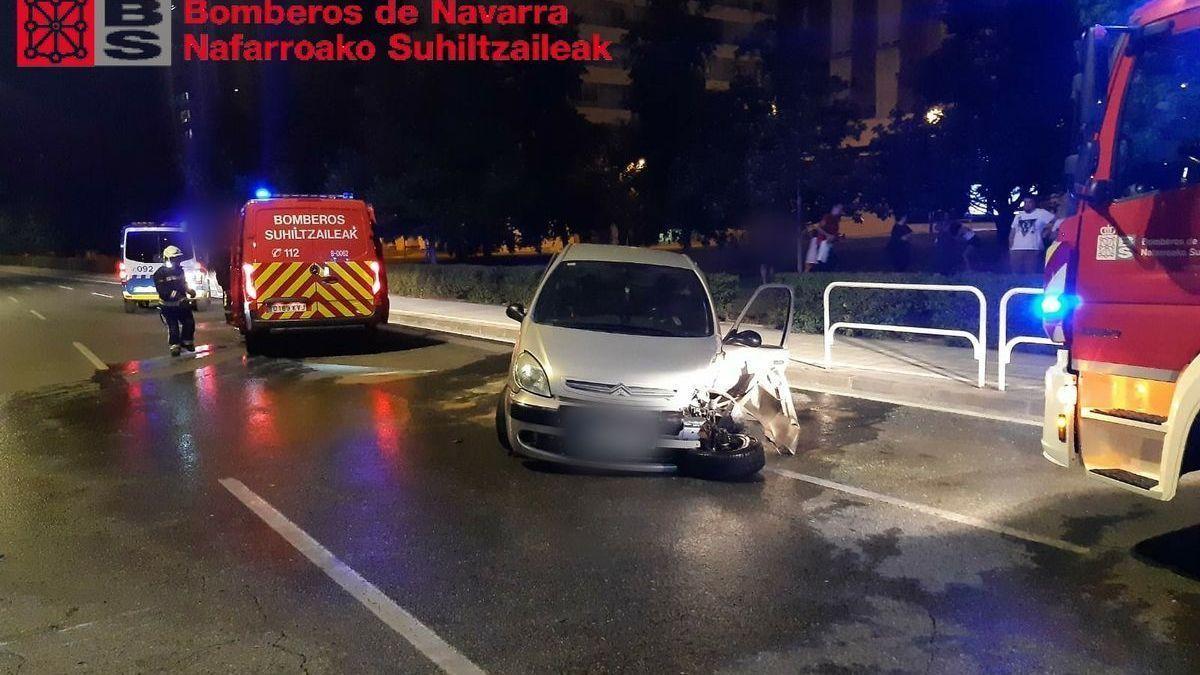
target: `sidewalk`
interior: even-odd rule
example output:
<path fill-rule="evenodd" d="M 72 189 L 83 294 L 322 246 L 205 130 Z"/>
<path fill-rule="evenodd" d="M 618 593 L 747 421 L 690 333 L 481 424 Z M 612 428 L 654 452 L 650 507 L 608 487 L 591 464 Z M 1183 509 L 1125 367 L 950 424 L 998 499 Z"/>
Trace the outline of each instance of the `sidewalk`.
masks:
<path fill-rule="evenodd" d="M 1049 355 L 1016 350 L 1008 369 L 1008 392 L 996 390 L 998 355 L 993 346 L 987 356 L 987 389 L 976 388 L 977 364 L 969 347 L 948 346 L 934 341 L 906 342 L 897 340 L 836 337 L 833 349 L 833 368 L 825 369 L 822 335 L 794 334 L 787 340 L 793 363 L 787 374 L 793 389 L 837 394 L 975 416 L 1040 425 L 1043 405 L 1043 373 L 1055 360 Z M 419 299 L 392 295 L 391 299 L 391 322 L 410 327 L 510 343 L 516 339 L 520 325 L 505 316 L 504 307 L 453 301 Z"/>

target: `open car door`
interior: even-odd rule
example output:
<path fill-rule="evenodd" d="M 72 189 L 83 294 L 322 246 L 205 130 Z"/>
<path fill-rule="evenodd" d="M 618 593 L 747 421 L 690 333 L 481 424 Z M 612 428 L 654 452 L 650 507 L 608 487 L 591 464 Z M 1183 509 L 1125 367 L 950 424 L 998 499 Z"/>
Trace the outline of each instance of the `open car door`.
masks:
<path fill-rule="evenodd" d="M 735 419 L 754 419 L 762 425 L 766 437 L 781 453 L 793 454 L 799 437 L 799 426 L 786 373 L 789 360 L 787 338 L 791 331 L 795 302 L 793 288 L 783 284 L 768 284 L 758 287 L 722 341 L 723 347 L 716 387 L 736 401 L 733 411 Z"/>

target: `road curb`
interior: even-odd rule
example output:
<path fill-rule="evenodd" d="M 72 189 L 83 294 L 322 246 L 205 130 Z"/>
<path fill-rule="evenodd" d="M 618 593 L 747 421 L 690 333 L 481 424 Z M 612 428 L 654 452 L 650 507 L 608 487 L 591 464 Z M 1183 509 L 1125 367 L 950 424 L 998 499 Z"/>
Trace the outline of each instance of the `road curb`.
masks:
<path fill-rule="evenodd" d="M 451 316 L 391 309 L 389 313 L 390 323 L 407 327 L 452 334 L 511 344 L 515 343 L 519 334 L 519 325 L 515 321 L 508 325 L 488 321 L 464 319 Z"/>

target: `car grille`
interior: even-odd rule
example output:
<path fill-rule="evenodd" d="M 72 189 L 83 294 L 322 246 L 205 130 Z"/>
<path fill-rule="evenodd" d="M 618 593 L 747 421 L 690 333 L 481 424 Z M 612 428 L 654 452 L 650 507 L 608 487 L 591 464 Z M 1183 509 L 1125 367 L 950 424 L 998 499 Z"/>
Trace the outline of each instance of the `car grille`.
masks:
<path fill-rule="evenodd" d="M 579 391 L 622 398 L 641 399 L 669 399 L 675 396 L 676 391 L 672 389 L 667 389 L 633 386 L 619 384 L 602 383 L 578 380 L 568 379 L 564 381 L 567 387 Z"/>

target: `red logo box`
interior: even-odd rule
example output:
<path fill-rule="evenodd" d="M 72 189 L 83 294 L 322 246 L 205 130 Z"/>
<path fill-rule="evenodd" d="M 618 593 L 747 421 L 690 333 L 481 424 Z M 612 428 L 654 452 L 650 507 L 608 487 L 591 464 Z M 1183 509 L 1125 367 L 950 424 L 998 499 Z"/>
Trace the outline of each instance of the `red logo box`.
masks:
<path fill-rule="evenodd" d="M 16 0 L 17 4 L 17 65 L 23 67 L 89 67 L 95 65 L 94 45 L 95 41 L 94 0 Z"/>

